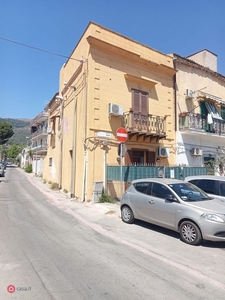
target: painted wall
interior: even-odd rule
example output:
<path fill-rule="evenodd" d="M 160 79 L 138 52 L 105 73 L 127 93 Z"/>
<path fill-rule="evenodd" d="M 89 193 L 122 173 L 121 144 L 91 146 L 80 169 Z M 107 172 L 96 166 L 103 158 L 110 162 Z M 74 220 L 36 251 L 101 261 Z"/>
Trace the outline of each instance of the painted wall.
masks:
<path fill-rule="evenodd" d="M 104 174 L 105 164 L 118 164 L 118 142 L 116 138 L 116 130 L 123 125 L 123 117 L 109 116 L 108 111 L 108 106 L 111 102 L 123 106 L 124 112 L 129 111 L 131 104 L 131 90 L 136 89 L 147 92 L 149 96 L 149 113 L 163 117 L 167 114 L 167 137 L 159 142 L 155 140 L 132 139 L 126 143 L 128 149 L 134 148 L 145 149 L 156 151 L 159 145 L 171 148 L 175 141 L 175 128 L 174 124 L 175 114 L 174 110 L 173 79 L 174 74 L 172 57 L 140 44 L 91 22 L 70 56 L 76 60 L 70 59 L 65 63 L 60 72 L 60 86 L 59 90 L 64 99 L 63 118 L 62 177 L 62 188 L 70 192 L 74 184 L 75 196 L 87 200 L 92 199 L 93 185 L 95 181 L 105 181 Z M 58 144 L 54 149 L 48 149 L 48 160 L 51 155 L 57 161 Z M 162 163 L 168 164 L 174 164 L 174 152 L 166 159 L 162 159 Z M 126 73 L 140 79 L 136 81 L 126 79 Z M 74 172 L 72 163 L 74 152 L 75 157 Z M 51 175 L 51 171 L 46 171 L 46 176 Z M 100 136 L 99 132 L 104 132 L 106 136 Z M 71 85 L 76 87 L 75 93 Z M 107 147 L 103 144 L 107 141 Z M 75 148 L 73 149 L 73 139 Z"/>
<path fill-rule="evenodd" d="M 202 67 L 180 62 L 180 60 L 176 60 L 176 66 L 179 71 L 176 73 L 177 89 L 176 95 L 177 101 L 177 125 L 178 131 L 176 137 L 177 142 L 176 149 L 176 164 L 180 165 L 197 166 L 203 166 L 205 157 L 211 157 L 218 161 L 223 155 L 220 148 L 225 146 L 225 138 L 216 134 L 205 132 L 199 132 L 187 129 L 179 132 L 179 113 L 185 112 L 200 113 L 199 101 L 204 97 L 213 103 L 220 114 L 221 110 L 221 106 L 225 104 L 224 98 L 225 92 L 225 78 L 218 74 Z M 191 153 L 193 148 L 198 148 L 202 149 L 202 156 L 193 156 Z M 186 90 L 188 89 L 195 91 L 194 96 L 191 98 L 186 97 Z M 217 101 L 214 99 L 221 99 L 222 102 Z"/>

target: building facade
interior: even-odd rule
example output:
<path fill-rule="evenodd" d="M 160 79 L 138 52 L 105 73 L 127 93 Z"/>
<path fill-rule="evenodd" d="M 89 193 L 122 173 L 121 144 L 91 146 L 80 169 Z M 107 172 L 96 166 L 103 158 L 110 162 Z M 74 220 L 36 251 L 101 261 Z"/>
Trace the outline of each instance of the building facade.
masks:
<path fill-rule="evenodd" d="M 172 55 L 167 55 L 132 40 L 92 22 L 87 27 L 68 60 L 63 66 L 60 72 L 59 94 L 54 96 L 46 109 L 49 113 L 49 125 L 52 129 L 48 137 L 49 148 L 45 161 L 45 165 L 43 177 L 47 180 L 58 181 L 60 188 L 85 201 L 92 199 L 95 187 L 99 182 L 107 189 L 106 174 L 106 165 L 120 165 L 120 157 L 118 153 L 118 147 L 120 143 L 117 138 L 117 129 L 121 127 L 127 129 L 126 153 L 122 163 L 128 165 L 149 165 L 153 164 L 168 165 L 174 165 L 175 161 L 175 107 L 173 86 L 175 73 Z M 118 185 L 111 192 L 114 196 L 118 196 Z M 55 145 L 53 148 L 51 141 L 53 134 L 55 138 Z M 52 109 L 53 103 L 59 105 Z"/>
<path fill-rule="evenodd" d="M 176 138 L 177 142 L 176 147 L 176 164 L 180 165 L 195 166 L 208 166 L 211 170 L 211 174 L 224 174 L 223 168 L 225 159 L 224 155 L 225 153 L 225 77 L 217 72 L 217 56 L 208 50 L 204 50 L 185 58 L 178 55 L 174 55 L 174 64 L 177 71 L 176 76 L 176 91 L 175 96 L 177 117 L 176 122 L 177 135 Z"/>

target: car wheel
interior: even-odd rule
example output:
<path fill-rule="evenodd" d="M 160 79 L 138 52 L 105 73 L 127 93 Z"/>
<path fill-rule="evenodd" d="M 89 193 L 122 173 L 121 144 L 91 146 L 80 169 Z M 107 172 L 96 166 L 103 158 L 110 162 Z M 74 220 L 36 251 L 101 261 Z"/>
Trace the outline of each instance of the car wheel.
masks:
<path fill-rule="evenodd" d="M 132 210 L 131 211 L 130 207 L 126 206 L 123 206 L 121 210 L 121 216 L 122 220 L 126 223 L 130 223 L 129 224 L 133 223 L 135 219 L 134 220 L 134 216 Z"/>
<path fill-rule="evenodd" d="M 197 225 L 190 221 L 184 221 L 180 226 L 180 236 L 182 241 L 189 244 L 194 245 L 198 245 L 202 243 L 202 235 L 200 230 L 197 226 Z"/>

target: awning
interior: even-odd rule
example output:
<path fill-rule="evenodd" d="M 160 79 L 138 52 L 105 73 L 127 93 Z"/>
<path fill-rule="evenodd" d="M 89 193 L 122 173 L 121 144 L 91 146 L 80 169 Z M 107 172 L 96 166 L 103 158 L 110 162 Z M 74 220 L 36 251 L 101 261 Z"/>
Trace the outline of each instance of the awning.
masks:
<path fill-rule="evenodd" d="M 211 114 L 211 115 L 213 118 L 222 120 L 222 118 L 220 114 L 218 112 L 214 104 L 210 102 L 205 102 L 205 104 L 209 114 Z"/>

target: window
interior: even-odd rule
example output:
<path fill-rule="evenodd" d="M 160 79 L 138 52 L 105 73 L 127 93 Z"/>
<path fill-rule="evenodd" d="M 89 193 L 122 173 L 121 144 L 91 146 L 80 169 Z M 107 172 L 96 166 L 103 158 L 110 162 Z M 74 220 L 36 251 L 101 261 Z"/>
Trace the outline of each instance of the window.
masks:
<path fill-rule="evenodd" d="M 197 180 L 191 180 L 190 182 L 197 186 L 201 189 L 207 193 L 214 194 L 215 194 L 215 181 L 213 180 L 203 179 L 199 179 Z"/>
<path fill-rule="evenodd" d="M 52 166 L 52 158 L 49 158 L 49 166 Z"/>
<path fill-rule="evenodd" d="M 135 183 L 134 186 L 137 191 L 144 194 L 150 194 L 147 192 L 151 189 L 150 188 L 151 183 L 147 182 L 138 182 L 140 183 Z"/>
<path fill-rule="evenodd" d="M 142 91 L 132 90 L 132 105 L 134 113 L 141 113 L 143 115 L 147 115 L 149 114 L 148 99 L 148 93 Z"/>
<path fill-rule="evenodd" d="M 134 149 L 133 154 L 133 162 L 134 164 L 143 165 L 144 163 L 144 153 L 145 155 L 144 151 L 135 151 Z"/>
<path fill-rule="evenodd" d="M 151 195 L 156 197 L 165 199 L 165 198 L 169 196 L 173 196 L 173 195 L 169 189 L 163 185 L 158 183 L 153 183 Z"/>
<path fill-rule="evenodd" d="M 225 121 L 225 106 L 221 106 L 221 116 Z"/>
<path fill-rule="evenodd" d="M 221 196 L 225 196 L 225 182 L 219 182 L 219 195 Z"/>
<path fill-rule="evenodd" d="M 218 119 L 222 119 L 221 115 L 219 114 L 215 105 L 213 104 L 215 103 L 205 101 L 201 101 L 200 104 L 200 111 L 202 115 L 205 115 L 210 114 L 213 118 Z"/>
<path fill-rule="evenodd" d="M 125 155 L 125 164 L 128 165 L 154 165 L 156 161 L 156 157 L 155 159 L 156 154 L 154 151 L 144 150 L 146 149 L 142 150 L 130 149 L 132 150 L 127 150 L 126 154 Z"/>

